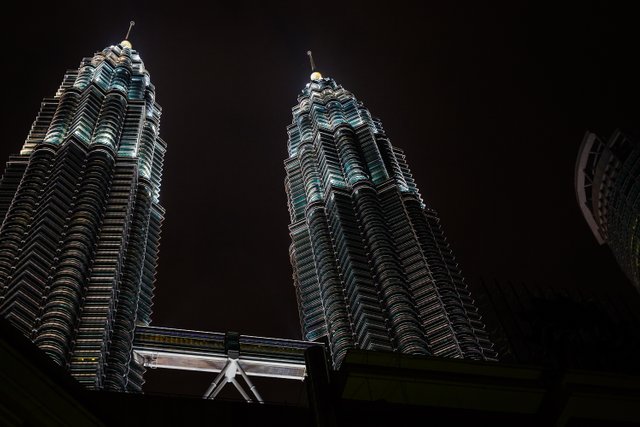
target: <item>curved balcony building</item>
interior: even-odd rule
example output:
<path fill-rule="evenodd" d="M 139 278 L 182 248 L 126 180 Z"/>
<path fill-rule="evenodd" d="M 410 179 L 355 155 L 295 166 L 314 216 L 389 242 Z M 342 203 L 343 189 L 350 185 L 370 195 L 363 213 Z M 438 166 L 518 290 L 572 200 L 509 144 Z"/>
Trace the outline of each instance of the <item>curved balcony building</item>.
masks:
<path fill-rule="evenodd" d="M 622 269 L 635 286 L 640 292 L 640 139 L 616 130 L 606 143 L 591 132 L 587 132 L 581 145 L 576 165 L 575 178 L 576 193 L 579 206 L 590 228 L 598 242 L 609 246 Z"/>
<path fill-rule="evenodd" d="M 328 340 L 334 366 L 339 366 L 349 348 L 354 348 L 483 360 L 496 358 L 483 324 L 444 235 L 436 211 L 426 207 L 419 193 L 402 151 L 391 144 L 381 125 L 356 98 L 333 80 L 314 72 L 294 107 L 292 124 L 288 126 L 288 158 L 285 163 L 291 239 L 290 256 L 304 340 Z"/>
<path fill-rule="evenodd" d="M 0 216 L 3 220 L 0 230 L 0 313 L 60 365 L 65 366 L 79 382 L 90 388 L 107 388 L 115 390 L 141 390 L 143 368 L 133 360 L 132 344 L 135 325 L 149 325 L 163 209 L 159 201 L 162 166 L 166 145 L 159 136 L 161 108 L 155 101 L 155 89 L 140 57 L 128 41 L 124 41 L 82 60 L 78 69 L 68 71 L 54 97 L 45 99 L 20 153 L 10 158 L 0 184 Z"/>

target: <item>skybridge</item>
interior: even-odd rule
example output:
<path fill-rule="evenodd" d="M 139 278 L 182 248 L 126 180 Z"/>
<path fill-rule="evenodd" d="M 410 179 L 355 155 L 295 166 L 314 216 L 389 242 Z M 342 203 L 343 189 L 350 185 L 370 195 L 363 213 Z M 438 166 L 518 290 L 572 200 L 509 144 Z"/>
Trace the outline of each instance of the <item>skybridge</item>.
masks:
<path fill-rule="evenodd" d="M 145 367 L 153 369 L 159 368 L 218 373 L 210 387 L 202 397 L 206 399 L 214 399 L 226 384 L 232 383 L 247 402 L 263 402 L 262 398 L 251 381 L 249 377 L 263 377 L 293 380 L 304 380 L 306 373 L 305 350 L 313 346 L 323 346 L 319 343 L 286 339 L 261 337 L 242 335 L 232 332 L 223 333 L 198 331 L 150 326 L 138 326 L 135 331 L 134 346 L 134 358 Z M 238 381 L 238 376 L 242 379 L 249 391 Z"/>

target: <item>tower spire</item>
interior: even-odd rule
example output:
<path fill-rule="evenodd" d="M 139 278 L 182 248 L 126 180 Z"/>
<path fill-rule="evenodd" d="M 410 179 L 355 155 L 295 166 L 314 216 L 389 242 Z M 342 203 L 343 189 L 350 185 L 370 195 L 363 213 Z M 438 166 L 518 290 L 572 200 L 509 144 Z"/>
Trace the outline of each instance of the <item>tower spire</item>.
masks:
<path fill-rule="evenodd" d="M 322 79 L 322 76 L 316 69 L 315 63 L 313 58 L 312 51 L 308 50 L 307 53 L 310 63 L 312 73 L 310 77 L 312 81 Z"/>
<path fill-rule="evenodd" d="M 130 33 L 133 27 L 134 25 L 135 27 L 135 21 L 131 20 L 133 21 L 130 21 L 128 30 L 124 39 L 120 44 L 124 47 L 128 47 L 130 50 L 132 47 L 132 45 L 128 39 L 129 39 Z"/>
<path fill-rule="evenodd" d="M 310 51 L 307 51 L 307 54 L 309 58 L 311 69 L 312 73 L 316 69 L 312 54 L 312 51 L 308 50 Z"/>
<path fill-rule="evenodd" d="M 128 40 L 129 38 L 130 32 L 134 25 L 135 25 L 135 21 L 131 20 L 133 21 L 130 21 L 128 30 L 125 37 L 125 40 Z"/>

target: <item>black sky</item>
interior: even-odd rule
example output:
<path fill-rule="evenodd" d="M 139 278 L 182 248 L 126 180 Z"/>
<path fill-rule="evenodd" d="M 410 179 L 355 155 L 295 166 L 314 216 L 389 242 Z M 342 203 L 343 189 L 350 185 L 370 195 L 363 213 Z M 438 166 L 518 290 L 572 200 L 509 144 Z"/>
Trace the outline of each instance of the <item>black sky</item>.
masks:
<path fill-rule="evenodd" d="M 101 2 L 40 6 L 26 2 L 14 12 L 3 11 L 3 97 L 1 161 L 20 149 L 44 96 L 53 96 L 67 68 L 76 68 L 82 58 L 122 39 L 130 19 L 137 21 L 131 39 L 151 74 L 163 112 L 161 134 L 168 144 L 161 198 L 166 209 L 153 318 L 156 325 L 218 331 L 235 330 L 243 334 L 301 338 L 288 254 L 289 238 L 283 164 L 286 154 L 286 125 L 291 122 L 291 109 L 309 74 L 305 51 L 312 48 L 319 69 L 355 94 L 382 122 L 394 145 L 403 148 L 426 203 L 439 211 L 449 240 L 469 283 L 483 278 L 552 285 L 614 288 L 624 296 L 632 290 L 605 247 L 598 247 L 577 207 L 573 185 L 574 163 L 585 130 L 590 129 L 607 138 L 616 127 L 638 127 L 640 91 L 637 14 L 607 1 L 548 6 L 535 2 L 493 6 L 447 2 L 375 5 L 371 2 L 320 2 L 274 3 L 133 3 Z"/>

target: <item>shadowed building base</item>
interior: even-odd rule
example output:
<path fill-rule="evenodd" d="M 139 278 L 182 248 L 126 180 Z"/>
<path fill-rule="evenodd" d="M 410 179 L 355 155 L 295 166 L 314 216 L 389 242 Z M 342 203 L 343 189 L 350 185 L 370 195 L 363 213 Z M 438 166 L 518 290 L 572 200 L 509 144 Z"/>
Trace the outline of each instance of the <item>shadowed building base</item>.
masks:
<path fill-rule="evenodd" d="M 321 347 L 313 347 L 306 352 L 308 405 L 294 406 L 268 402 L 262 405 L 237 401 L 209 400 L 171 396 L 85 390 L 60 367 L 54 363 L 4 320 L 0 322 L 0 425 L 133 426 L 213 425 L 220 426 L 272 425 L 283 426 L 375 426 L 404 425 L 417 420 L 428 420 L 430 426 L 472 425 L 510 426 L 624 426 L 640 423 L 640 378 L 602 372 L 546 370 L 541 368 L 484 362 L 412 356 L 389 352 L 349 351 L 339 372 L 329 370 Z"/>

